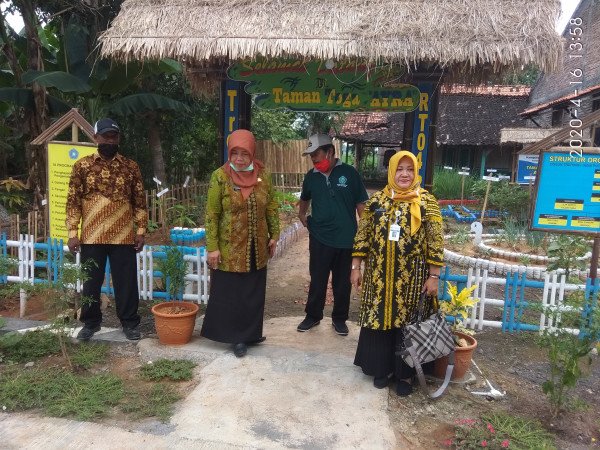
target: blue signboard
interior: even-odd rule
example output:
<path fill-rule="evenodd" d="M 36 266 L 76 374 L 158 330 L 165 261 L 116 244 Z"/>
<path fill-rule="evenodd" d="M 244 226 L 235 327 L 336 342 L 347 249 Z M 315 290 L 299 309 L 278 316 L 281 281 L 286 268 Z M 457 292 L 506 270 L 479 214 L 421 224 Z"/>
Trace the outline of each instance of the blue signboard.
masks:
<path fill-rule="evenodd" d="M 421 94 L 418 107 L 414 113 L 415 115 L 413 131 L 412 152 L 417 158 L 419 165 L 419 181 L 422 186 L 425 179 L 427 166 L 427 156 L 430 137 L 430 128 L 434 87 L 433 83 L 419 83 L 417 86 Z"/>
<path fill-rule="evenodd" d="M 536 195 L 533 205 L 533 212 L 531 216 L 531 229 L 546 231 L 570 233 L 575 232 L 592 236 L 600 236 L 600 149 L 577 149 L 577 154 L 570 148 L 562 148 L 550 149 L 540 155 L 539 169 L 536 184 Z"/>
<path fill-rule="evenodd" d="M 535 181 L 537 174 L 539 156 L 537 155 L 519 155 L 518 161 L 517 178 L 517 183 L 522 184 L 528 184 L 531 182 Z"/>

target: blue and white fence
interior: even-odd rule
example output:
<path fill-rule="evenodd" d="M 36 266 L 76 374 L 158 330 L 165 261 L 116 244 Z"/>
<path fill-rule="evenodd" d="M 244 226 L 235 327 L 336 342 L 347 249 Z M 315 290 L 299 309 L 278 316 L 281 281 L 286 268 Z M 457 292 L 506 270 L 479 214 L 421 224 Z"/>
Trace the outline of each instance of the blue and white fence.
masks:
<path fill-rule="evenodd" d="M 440 300 L 450 300 L 446 285 L 447 281 L 457 285 L 457 291 L 476 285 L 472 295 L 479 300 L 466 322 L 469 327 L 478 330 L 488 327 L 500 328 L 503 332 L 540 331 L 557 326 L 552 317 L 546 317 L 541 311 L 529 312 L 525 321 L 524 314 L 535 299 L 527 298 L 526 289 L 531 288 L 541 292 L 541 306 L 561 308 L 567 292 L 580 290 L 585 293 L 586 305 L 581 311 L 583 317 L 589 316 L 595 305 L 600 288 L 598 278 L 594 283 L 588 278 L 586 284 L 567 284 L 564 274 L 545 273 L 543 281 L 528 279 L 526 273 L 510 272 L 503 277 L 491 277 L 488 270 L 470 267 L 466 275 L 450 274 L 450 267 L 446 266 L 440 275 Z M 17 271 L 9 275 L 0 273 L 0 283 L 23 282 L 32 283 L 49 282 L 58 279 L 67 247 L 61 242 L 34 243 L 32 236 L 22 236 L 19 241 L 7 240 L 4 234 L 0 238 L 0 254 L 7 258 L 12 247 L 18 249 Z M 206 248 L 183 247 L 184 260 L 188 267 L 183 300 L 199 303 L 208 303 L 209 293 L 210 271 L 206 262 Z M 156 260 L 166 256 L 163 248 L 146 246 L 138 255 L 139 292 L 142 300 L 165 299 L 167 294 L 162 290 L 157 290 L 156 280 L 164 275 L 154 267 Z M 278 257 L 307 230 L 300 224 L 296 223 L 281 233 L 274 259 Z M 110 268 L 107 263 L 105 283 L 101 290 L 108 294 L 113 294 L 110 276 Z M 492 285 L 501 286 L 504 298 L 495 298 L 487 293 Z M 26 297 L 22 292 L 21 301 L 21 317 L 25 313 Z M 74 262 L 79 263 L 79 254 Z M 537 314 L 537 319 L 532 319 L 533 314 Z M 576 334 L 580 330 L 570 330 Z"/>
<path fill-rule="evenodd" d="M 487 270 L 472 267 L 468 269 L 467 275 L 454 275 L 450 273 L 450 267 L 446 266 L 440 275 L 440 301 L 450 300 L 446 282 L 456 284 L 458 294 L 464 289 L 476 285 L 471 297 L 479 300 L 472 310 L 470 315 L 464 323 L 468 327 L 477 330 L 481 330 L 485 327 L 499 328 L 504 332 L 536 331 L 541 332 L 547 328 L 553 329 L 559 324 L 553 323 L 553 317 L 548 317 L 542 312 L 546 308 L 556 309 L 564 307 L 565 293 L 575 291 L 584 291 L 585 305 L 580 311 L 584 320 L 596 306 L 597 298 L 600 291 L 599 280 L 588 279 L 586 284 L 567 284 L 565 274 L 546 273 L 543 281 L 528 280 L 526 273 L 510 272 L 503 278 L 490 277 Z M 534 300 L 525 296 L 525 288 L 539 289 L 542 293 L 540 302 L 542 311 L 532 309 L 531 305 Z M 492 285 L 503 286 L 504 298 L 494 298 L 488 295 L 488 288 Z M 523 319 L 526 311 L 530 312 L 528 320 Z M 495 318 L 498 314 L 498 310 L 502 311 L 500 320 Z M 580 330 L 570 329 L 571 333 L 578 334 Z M 538 315 L 537 323 L 532 319 L 533 315 Z M 495 306 L 496 311 L 489 312 Z"/>
<path fill-rule="evenodd" d="M 46 243 L 35 243 L 32 235 L 21 235 L 19 240 L 7 240 L 5 233 L 0 236 L 0 256 L 13 261 L 17 268 L 8 273 L 0 273 L 0 283 L 48 283 L 58 279 L 61 275 L 59 271 L 65 261 L 65 253 L 69 249 L 62 241 L 48 239 Z M 206 247 L 177 246 L 184 255 L 184 260 L 187 265 L 186 286 L 183 296 L 183 300 L 198 303 L 207 303 L 209 294 L 210 271 L 206 262 Z M 164 248 L 160 246 L 146 246 L 137 255 L 138 283 L 140 296 L 143 300 L 166 299 L 165 283 L 161 283 L 159 291 L 156 280 L 165 276 L 156 269 L 155 260 L 165 258 Z M 273 259 L 279 257 L 287 247 L 297 241 L 301 234 L 307 231 L 300 223 L 294 223 L 281 233 L 277 248 Z M 184 230 L 176 230 L 175 235 L 176 242 L 185 236 L 188 242 L 204 238 L 204 230 L 178 233 Z M 107 261 L 105 272 L 105 282 L 101 290 L 108 295 L 115 295 L 111 280 L 110 266 Z M 24 317 L 26 304 L 26 293 L 22 289 L 20 303 L 20 316 Z M 76 254 L 74 264 L 80 264 L 80 255 Z M 81 292 L 81 282 L 74 287 Z M 10 249 L 16 249 L 16 258 L 9 255 L 15 251 Z"/>

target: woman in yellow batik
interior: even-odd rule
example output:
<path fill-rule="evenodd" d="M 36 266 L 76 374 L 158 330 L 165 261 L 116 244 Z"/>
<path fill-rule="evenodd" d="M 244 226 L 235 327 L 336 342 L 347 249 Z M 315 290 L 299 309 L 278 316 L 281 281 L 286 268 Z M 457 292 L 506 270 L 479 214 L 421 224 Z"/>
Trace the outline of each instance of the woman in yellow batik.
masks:
<path fill-rule="evenodd" d="M 402 344 L 404 326 L 412 320 L 422 293 L 426 293 L 425 311 L 429 311 L 437 296 L 440 272 L 443 262 L 443 230 L 440 210 L 435 197 L 419 186 L 417 158 L 410 152 L 402 151 L 395 154 L 389 161 L 388 184 L 383 190 L 375 193 L 366 204 L 354 241 L 351 280 L 353 286 L 358 289 L 362 288 L 359 321 L 361 328 L 354 364 L 362 368 L 364 374 L 374 377 L 374 385 L 378 388 L 387 387 L 391 378 L 396 377 L 397 395 L 404 396 L 411 394 L 414 369 L 405 364 L 401 357 L 395 354 Z M 364 275 L 361 267 L 364 260 Z"/>
<path fill-rule="evenodd" d="M 207 196 L 206 217 L 206 236 L 207 264 L 212 268 L 209 300 L 201 332 L 202 336 L 215 341 L 234 344 L 233 353 L 239 358 L 247 353 L 247 345 L 263 342 L 263 316 L 265 303 L 267 264 L 275 252 L 279 233 L 278 204 L 269 174 L 261 161 L 255 159 L 255 138 L 249 130 L 236 130 L 230 136 L 228 142 L 228 162 L 212 173 Z"/>

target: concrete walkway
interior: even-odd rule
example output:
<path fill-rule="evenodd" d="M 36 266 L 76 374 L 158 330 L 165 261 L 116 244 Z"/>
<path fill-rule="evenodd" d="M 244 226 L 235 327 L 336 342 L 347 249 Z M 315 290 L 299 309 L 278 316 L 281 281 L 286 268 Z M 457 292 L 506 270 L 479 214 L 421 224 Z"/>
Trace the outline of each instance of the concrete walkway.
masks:
<path fill-rule="evenodd" d="M 350 334 L 344 337 L 336 335 L 329 319 L 304 334 L 297 332 L 296 327 L 303 317 L 267 319 L 264 324 L 265 343 L 250 347 L 245 358 L 235 358 L 230 345 L 220 344 L 199 337 L 197 330 L 189 344 L 176 347 L 164 346 L 154 339 L 142 339 L 138 345 L 142 362 L 163 359 L 189 359 L 198 363 L 195 374 L 199 382 L 186 398 L 177 404 L 176 411 L 168 424 L 110 426 L 52 418 L 41 418 L 19 413 L 0 413 L 0 446 L 4 449 L 206 449 L 394 449 L 398 447 L 387 413 L 388 389 L 378 390 L 353 362 L 359 330 L 358 326 L 349 322 Z M 121 331 L 104 330 L 93 339 L 113 341 L 123 340 Z"/>

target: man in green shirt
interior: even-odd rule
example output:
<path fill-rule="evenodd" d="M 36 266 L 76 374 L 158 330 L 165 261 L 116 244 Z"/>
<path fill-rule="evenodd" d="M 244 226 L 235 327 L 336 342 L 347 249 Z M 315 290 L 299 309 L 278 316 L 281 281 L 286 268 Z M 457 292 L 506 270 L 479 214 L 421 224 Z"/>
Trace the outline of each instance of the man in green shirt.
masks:
<path fill-rule="evenodd" d="M 328 281 L 331 272 L 334 303 L 332 314 L 332 324 L 337 334 L 344 336 L 348 334 L 346 322 L 348 318 L 351 289 L 350 279 L 353 241 L 357 228 L 357 212 L 360 216 L 369 197 L 356 169 L 335 157 L 335 148 L 330 137 L 324 134 L 315 134 L 309 138 L 308 147 L 304 153 L 309 155 L 315 167 L 308 172 L 304 178 L 299 207 L 299 219 L 309 232 L 309 270 L 311 278 L 306 308 L 306 317 L 297 327 L 297 331 L 304 332 L 319 324 L 323 314 Z M 308 207 L 312 205 L 312 214 L 307 216 Z"/>

